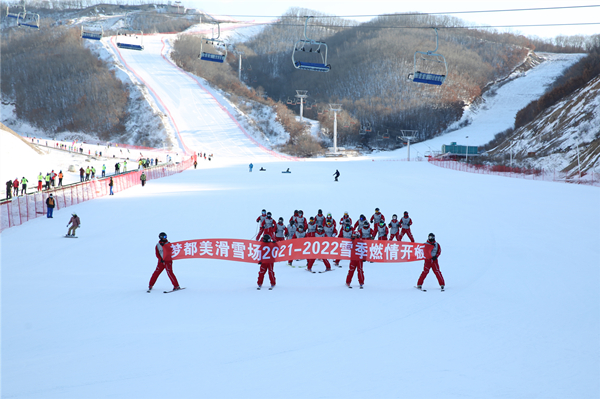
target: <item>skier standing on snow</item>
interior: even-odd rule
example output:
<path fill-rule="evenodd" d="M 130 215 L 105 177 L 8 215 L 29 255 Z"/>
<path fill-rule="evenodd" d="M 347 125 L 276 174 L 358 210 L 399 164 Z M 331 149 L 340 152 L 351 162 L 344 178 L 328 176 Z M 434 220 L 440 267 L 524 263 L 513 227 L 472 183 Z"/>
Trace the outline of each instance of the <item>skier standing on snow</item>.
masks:
<path fill-rule="evenodd" d="M 325 226 L 324 225 L 325 216 L 323 213 L 321 209 L 319 209 L 317 215 L 315 215 L 314 220 L 315 220 L 317 225 Z M 313 219 L 312 216 L 311 219 Z"/>
<path fill-rule="evenodd" d="M 336 222 L 333 218 L 331 213 L 327 213 L 327 215 L 324 221 L 323 227 L 324 226 L 329 222 L 335 227 L 336 227 Z"/>
<path fill-rule="evenodd" d="M 262 260 L 258 263 L 260 266 L 258 278 L 257 282 L 258 286 L 257 290 L 261 288 L 264 280 L 265 273 L 268 271 L 269 278 L 271 285 L 270 289 L 274 288 L 276 284 L 274 269 L 274 263 L 272 258 L 269 260 Z M 262 242 L 266 244 L 272 242 L 269 234 L 265 234 L 262 238 Z"/>
<path fill-rule="evenodd" d="M 276 229 L 275 224 L 276 224 L 272 216 L 271 212 L 267 212 L 267 215 L 265 219 L 261 224 L 261 227 L 257 236 L 256 240 L 259 240 L 260 238 L 263 234 L 273 235 L 274 230 Z"/>
<path fill-rule="evenodd" d="M 80 182 L 83 182 L 84 180 L 84 175 L 85 171 L 81 166 L 79 171 L 80 175 Z"/>
<path fill-rule="evenodd" d="M 74 237 L 76 232 L 76 228 L 80 227 L 80 219 L 76 213 L 73 213 L 71 218 L 67 225 L 68 228 L 72 223 L 72 225 L 69 229 L 67 235 L 68 236 Z"/>
<path fill-rule="evenodd" d="M 340 220 L 340 225 L 341 229 L 347 224 L 352 225 L 352 220 L 349 216 L 348 212 L 346 211 L 345 211 L 343 216 Z"/>
<path fill-rule="evenodd" d="M 143 171 L 140 177 L 142 187 L 144 187 L 146 182 L 146 176 L 144 172 Z"/>
<path fill-rule="evenodd" d="M 314 237 L 327 237 L 327 236 L 324 230 L 323 226 L 318 226 L 317 229 L 316 234 L 315 232 Z M 316 260 L 317 259 L 309 259 L 307 263 L 307 270 L 311 272 L 312 272 L 312 267 Z M 323 263 L 324 263 L 326 267 L 326 271 L 332 271 L 330 262 L 326 259 L 321 259 Z"/>
<path fill-rule="evenodd" d="M 332 175 L 335 177 L 335 181 L 338 181 L 338 177 L 340 176 L 340 172 L 336 169 L 336 172 Z"/>
<path fill-rule="evenodd" d="M 108 195 L 114 195 L 113 190 L 114 182 L 112 177 L 110 177 L 110 180 L 108 186 L 109 184 L 110 194 Z"/>
<path fill-rule="evenodd" d="M 289 223 L 288 227 L 287 225 L 287 230 L 288 234 L 286 235 L 286 239 L 290 239 L 293 238 L 294 234 L 296 231 L 296 225 L 294 221 L 292 219 Z"/>
<path fill-rule="evenodd" d="M 281 216 L 278 220 L 278 222 L 275 226 L 275 233 L 274 242 L 283 241 L 289 234 L 287 227 L 286 227 L 283 222 L 284 220 Z"/>
<path fill-rule="evenodd" d="M 424 269 L 419 278 L 416 286 L 418 289 L 422 289 L 422 285 L 425 279 L 428 274 L 430 269 L 432 269 L 437 279 L 441 289 L 444 290 L 445 288 L 445 282 L 443 277 L 439 268 L 438 258 L 441 254 L 441 246 L 436 242 L 434 233 L 430 233 L 428 236 L 427 244 L 432 245 L 431 258 L 425 259 L 424 264 Z"/>
<path fill-rule="evenodd" d="M 249 172 L 252 172 L 253 166 L 253 165 L 251 162 L 249 165 Z"/>
<path fill-rule="evenodd" d="M 348 274 L 346 279 L 346 283 L 347 287 L 351 288 L 351 284 L 355 270 L 357 271 L 359 283 L 362 290 L 364 283 L 364 276 L 363 265 L 364 261 L 361 259 L 354 259 L 350 261 Z M 360 239 L 360 234 L 356 232 L 353 233 L 351 238 L 353 241 L 353 244 L 356 239 Z"/>
<path fill-rule="evenodd" d="M 397 220 L 397 216 L 395 213 L 392 217 L 392 219 L 388 225 L 390 234 L 389 240 L 392 241 L 395 237 L 397 241 L 401 240 L 399 236 L 399 230 L 401 225 L 401 221 Z"/>
<path fill-rule="evenodd" d="M 310 219 L 307 225 L 307 234 L 313 234 L 315 233 L 318 225 L 322 225 L 317 223 L 316 219 L 314 217 L 310 217 Z M 311 235 L 309 235 L 310 238 Z"/>
<path fill-rule="evenodd" d="M 8 180 L 6 183 L 6 199 L 8 199 L 12 198 L 12 184 L 13 184 L 12 180 Z"/>
<path fill-rule="evenodd" d="M 379 224 L 380 221 L 384 221 L 385 223 L 385 218 L 383 214 L 381 213 L 379 208 L 375 208 L 375 213 L 371 216 L 370 221 L 370 222 L 374 224 L 374 228 L 375 227 Z"/>
<path fill-rule="evenodd" d="M 404 234 L 408 234 L 407 235 L 411 242 L 414 242 L 414 239 L 410 229 L 410 227 L 412 224 L 412 220 L 409 216 L 407 211 L 405 211 L 404 214 L 403 218 L 400 219 L 402 229 L 400 234 L 400 238 L 399 241 L 401 241 Z"/>
<path fill-rule="evenodd" d="M 355 230 L 359 229 L 363 227 L 365 221 L 367 221 L 365 215 L 361 214 L 359 218 L 354 225 L 354 230 Z"/>
<path fill-rule="evenodd" d="M 338 237 L 341 238 L 351 239 L 355 233 L 354 233 L 350 224 L 345 224 L 343 228 L 341 229 L 339 234 Z M 340 267 L 339 264 L 341 260 L 339 259 L 338 259 L 334 261 L 334 265 Z"/>
<path fill-rule="evenodd" d="M 159 241 L 155 248 L 155 254 L 158 259 L 158 265 L 151 277 L 149 284 L 148 292 L 150 292 L 163 270 L 166 270 L 167 274 L 173 285 L 173 291 L 179 290 L 180 288 L 178 281 L 172 270 L 172 249 L 171 245 L 165 245 L 169 244 L 166 233 L 162 232 L 159 235 Z"/>
<path fill-rule="evenodd" d="M 304 227 L 305 231 L 308 227 L 307 219 L 303 216 L 303 212 L 302 210 L 298 210 L 298 215 L 295 219 L 295 221 L 298 226 L 302 225 Z"/>
<path fill-rule="evenodd" d="M 374 227 L 374 231 L 375 230 L 378 237 L 378 240 L 387 240 L 388 232 L 388 228 L 383 220 L 379 222 L 379 224 Z"/>
<path fill-rule="evenodd" d="M 256 222 L 260 224 L 265 220 L 267 216 L 267 212 L 266 209 L 263 209 L 261 212 L 261 216 L 260 214 L 258 218 L 257 216 Z"/>
<path fill-rule="evenodd" d="M 296 218 L 298 217 L 298 210 L 294 210 L 294 213 L 292 217 L 290 217 L 289 221 L 293 221 L 296 222 Z"/>
<path fill-rule="evenodd" d="M 325 233 L 327 237 L 336 237 L 334 236 L 338 234 L 338 232 L 335 225 L 333 224 L 331 220 L 327 221 L 324 227 L 323 228 Z"/>
<path fill-rule="evenodd" d="M 370 225 L 368 221 L 364 221 L 362 227 L 360 227 L 357 231 L 362 239 L 373 239 L 375 235 L 375 231 L 370 228 Z"/>

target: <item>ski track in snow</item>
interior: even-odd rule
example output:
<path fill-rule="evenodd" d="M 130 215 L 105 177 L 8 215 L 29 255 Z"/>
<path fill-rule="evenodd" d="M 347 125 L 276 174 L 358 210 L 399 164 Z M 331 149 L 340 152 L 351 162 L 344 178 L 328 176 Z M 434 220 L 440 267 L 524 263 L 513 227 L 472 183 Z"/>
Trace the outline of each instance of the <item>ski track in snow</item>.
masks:
<path fill-rule="evenodd" d="M 390 154 L 343 160 L 281 161 L 254 145 L 206 91 L 160 56 L 163 46 L 159 37 L 149 36 L 144 53 L 121 52 L 128 64 L 164 102 L 189 148 L 215 154 L 214 160 L 179 174 L 55 212 L 53 219 L 39 218 L 2 232 L 2 398 L 11 398 L 327 398 L 597 398 L 600 391 L 598 375 L 600 352 L 599 236 L 598 188 L 457 172 L 421 162 L 382 162 Z M 164 272 L 149 295 L 145 290 L 156 263 L 154 249 L 159 231 L 166 231 L 171 241 L 216 237 L 254 238 L 257 230 L 255 220 L 263 207 L 287 220 L 295 209 L 302 209 L 308 217 L 321 208 L 338 220 L 346 210 L 354 220 L 362 213 L 369 217 L 378 206 L 387 218 L 408 209 L 414 222 L 412 230 L 416 240 L 422 242 L 430 231 L 435 233 L 442 247 L 440 264 L 448 289 L 440 293 L 433 272 L 425 279 L 426 294 L 413 289 L 423 263 L 365 264 L 365 290 L 345 288 L 346 262 L 336 273 L 314 274 L 276 262 L 277 289 L 256 291 L 258 265 L 211 260 L 175 261 L 174 271 L 185 291 L 163 295 L 172 286 Z M 77 212 L 83 222 L 76 241 L 63 239 L 71 212 Z M 340 182 L 332 182 L 335 168 L 341 170 Z M 248 173 L 247 163 L 254 162 L 254 172 Z M 322 270 L 324 264 L 316 262 L 313 270 Z M 279 173 L 289 167 L 292 174 Z"/>

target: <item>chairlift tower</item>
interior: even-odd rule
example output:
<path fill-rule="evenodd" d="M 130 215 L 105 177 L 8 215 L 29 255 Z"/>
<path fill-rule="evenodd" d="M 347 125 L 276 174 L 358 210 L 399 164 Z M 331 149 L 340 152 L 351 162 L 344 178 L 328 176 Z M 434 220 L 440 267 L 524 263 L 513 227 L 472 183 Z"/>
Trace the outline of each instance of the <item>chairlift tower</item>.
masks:
<path fill-rule="evenodd" d="M 410 144 L 411 140 L 416 140 L 418 131 L 414 130 L 401 130 L 401 137 L 406 143 L 407 141 L 407 160 L 410 161 Z"/>
<path fill-rule="evenodd" d="M 300 99 L 300 122 L 303 122 L 303 106 L 304 100 L 308 97 L 307 92 L 309 91 L 305 90 L 296 90 L 296 97 Z"/>
<path fill-rule="evenodd" d="M 342 104 L 329 104 L 330 110 L 330 111 L 334 112 L 334 116 L 333 137 L 333 153 L 336 154 L 338 153 L 337 146 L 337 113 L 342 111 L 341 110 Z"/>

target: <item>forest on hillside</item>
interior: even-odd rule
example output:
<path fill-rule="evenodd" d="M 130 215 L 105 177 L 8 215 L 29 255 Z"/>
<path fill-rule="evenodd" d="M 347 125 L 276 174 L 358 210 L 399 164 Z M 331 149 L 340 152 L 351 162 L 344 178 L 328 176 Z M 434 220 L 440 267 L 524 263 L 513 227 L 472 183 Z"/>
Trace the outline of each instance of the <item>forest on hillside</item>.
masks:
<path fill-rule="evenodd" d="M 394 147 L 400 130 L 418 130 L 420 140 L 435 136 L 460 117 L 464 106 L 479 96 L 486 85 L 508 74 L 524 60 L 533 46 L 527 38 L 510 34 L 460 28 L 465 23 L 461 20 L 446 16 L 416 15 L 405 16 L 401 14 L 382 16 L 363 24 L 341 24 L 339 19 L 327 17 L 310 19 L 307 37 L 325 41 L 328 47 L 328 63 L 332 65 L 329 73 L 295 70 L 291 60 L 293 43 L 303 37 L 305 19 L 301 15 L 315 15 L 312 10 L 292 9 L 274 24 L 237 49 L 244 52 L 252 71 L 246 73 L 248 84 L 255 87 L 260 86 L 270 98 L 286 102 L 299 89 L 308 90 L 308 103 L 317 103 L 312 113 L 327 125 L 331 124 L 325 112 L 328 103 L 339 103 L 352 117 L 341 124 L 341 143 L 361 142 L 381 146 L 387 143 L 380 138 L 390 135 L 387 144 Z M 413 71 L 415 51 L 435 50 L 436 44 L 435 32 L 431 27 L 438 27 L 439 43 L 438 54 L 443 54 L 448 64 L 447 79 L 442 86 L 413 83 L 406 76 Z M 371 125 L 372 131 L 359 136 L 360 128 Z M 430 65 L 439 70 L 440 65 Z"/>

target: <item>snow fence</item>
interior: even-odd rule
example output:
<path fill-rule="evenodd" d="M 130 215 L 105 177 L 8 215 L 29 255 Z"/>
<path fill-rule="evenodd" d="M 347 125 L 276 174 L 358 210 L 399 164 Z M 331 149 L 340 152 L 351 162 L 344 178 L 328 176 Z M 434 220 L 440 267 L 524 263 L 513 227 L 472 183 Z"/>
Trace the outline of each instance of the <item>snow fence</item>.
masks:
<path fill-rule="evenodd" d="M 57 210 L 110 194 L 109 182 L 111 177 L 113 181 L 113 194 L 141 184 L 140 178 L 142 170 L 125 173 L 119 175 L 72 184 L 68 186 L 16 197 L 0 204 L 0 232 L 8 228 L 20 225 L 30 220 L 47 214 L 46 200 L 52 193 L 56 203 L 55 210 Z M 169 176 L 179 173 L 193 165 L 193 159 L 189 159 L 180 163 L 161 165 L 143 170 L 146 175 L 146 179 L 150 180 Z"/>

